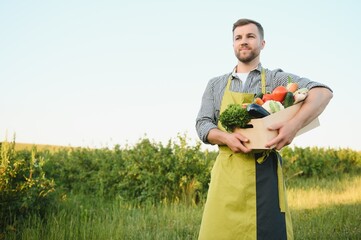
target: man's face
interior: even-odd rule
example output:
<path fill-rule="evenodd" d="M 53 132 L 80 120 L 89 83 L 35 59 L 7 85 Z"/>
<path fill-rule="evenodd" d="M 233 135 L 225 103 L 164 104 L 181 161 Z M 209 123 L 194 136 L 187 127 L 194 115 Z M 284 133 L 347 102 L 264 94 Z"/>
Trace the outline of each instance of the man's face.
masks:
<path fill-rule="evenodd" d="M 253 24 L 248 24 L 246 25 L 237 27 L 234 31 L 233 36 L 233 45 L 235 54 L 239 61 L 245 63 L 250 63 L 255 59 L 259 57 L 260 51 L 264 48 L 265 41 L 261 39 L 257 26 Z"/>

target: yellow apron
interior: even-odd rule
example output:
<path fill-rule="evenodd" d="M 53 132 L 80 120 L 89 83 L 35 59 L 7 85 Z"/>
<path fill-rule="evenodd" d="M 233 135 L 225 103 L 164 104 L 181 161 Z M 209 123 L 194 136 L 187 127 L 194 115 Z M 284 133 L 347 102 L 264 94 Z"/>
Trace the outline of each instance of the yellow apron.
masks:
<path fill-rule="evenodd" d="M 256 181 L 256 164 L 262 164 L 269 156 L 271 151 L 257 152 L 253 151 L 248 154 L 232 152 L 227 146 L 219 146 L 219 153 L 211 172 L 211 180 L 203 215 L 199 236 L 199 240 L 229 240 L 248 239 L 252 240 L 259 239 L 274 239 L 275 237 L 271 235 L 265 235 L 257 228 L 261 222 L 257 218 L 260 214 L 257 210 L 257 201 Z M 293 233 L 291 220 L 287 204 L 280 160 L 277 152 L 277 158 L 273 157 L 277 163 L 271 163 L 272 159 L 268 160 L 268 165 L 270 164 L 275 167 L 276 175 L 274 178 L 275 186 L 278 190 L 277 197 L 277 211 L 284 216 L 284 225 L 280 232 L 284 232 L 283 237 L 276 236 L 277 239 L 293 239 Z M 230 91 L 230 87 L 232 76 L 230 76 L 227 83 L 221 105 L 220 114 L 226 109 L 229 104 L 235 103 L 239 104 L 252 102 L 255 94 L 234 92 Z M 265 93 L 265 74 L 262 68 L 261 77 L 262 92 Z M 224 131 L 226 131 L 220 123 L 218 123 L 218 128 Z M 268 166 L 264 165 L 263 169 Z M 267 220 L 267 217 L 262 218 Z"/>

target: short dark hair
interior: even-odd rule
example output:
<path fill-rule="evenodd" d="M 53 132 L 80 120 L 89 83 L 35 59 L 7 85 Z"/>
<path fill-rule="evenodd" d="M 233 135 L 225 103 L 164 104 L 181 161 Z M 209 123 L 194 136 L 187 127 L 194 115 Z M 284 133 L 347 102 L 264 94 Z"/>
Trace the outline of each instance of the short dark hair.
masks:
<path fill-rule="evenodd" d="M 236 21 L 233 25 L 232 33 L 233 32 L 234 34 L 234 31 L 237 27 L 246 25 L 251 24 L 255 24 L 257 27 L 260 34 L 262 41 L 264 38 L 264 30 L 261 24 L 256 21 L 250 19 L 242 18 L 244 19 L 240 19 Z"/>

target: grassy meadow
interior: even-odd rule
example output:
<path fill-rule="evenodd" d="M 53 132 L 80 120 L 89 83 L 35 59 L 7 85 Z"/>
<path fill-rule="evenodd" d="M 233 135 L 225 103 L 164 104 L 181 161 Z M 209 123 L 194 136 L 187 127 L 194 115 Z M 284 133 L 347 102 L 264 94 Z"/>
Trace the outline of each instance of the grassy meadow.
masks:
<path fill-rule="evenodd" d="M 0 240 L 139 240 L 192 240 L 197 238 L 210 176 L 216 153 L 201 150 L 200 145 L 189 145 L 186 138 L 181 137 L 176 141 L 171 141 L 165 145 L 145 139 L 140 140 L 135 146 L 98 149 L 40 145 L 35 146 L 28 144 L 2 142 L 0 152 Z M 296 148 L 282 149 L 289 207 L 292 215 L 295 239 L 306 240 L 338 239 L 361 240 L 361 153 L 350 149 Z"/>
<path fill-rule="evenodd" d="M 34 214 L 15 229 L 9 228 L 5 239 L 20 239 L 27 240 L 34 239 L 61 240 L 73 239 L 96 240 L 124 239 L 128 240 L 173 239 L 197 239 L 198 232 L 201 220 L 203 205 L 192 205 L 179 202 L 165 203 L 155 206 L 150 204 L 146 204 L 139 207 L 127 204 L 118 199 L 111 202 L 106 202 L 96 198 L 76 196 L 69 196 L 57 208 L 47 213 L 46 217 L 42 219 Z M 311 179 L 303 180 L 288 180 L 288 199 L 293 219 L 295 239 L 356 239 L 361 239 L 361 176 L 356 177 L 346 177 L 340 180 Z"/>

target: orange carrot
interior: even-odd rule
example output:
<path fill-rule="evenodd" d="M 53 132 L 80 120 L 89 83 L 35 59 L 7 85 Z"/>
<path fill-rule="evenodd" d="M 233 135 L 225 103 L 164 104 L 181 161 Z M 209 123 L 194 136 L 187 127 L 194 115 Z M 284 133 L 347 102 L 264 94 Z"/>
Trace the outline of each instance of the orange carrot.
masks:
<path fill-rule="evenodd" d="M 257 97 L 256 99 L 255 97 L 254 103 L 258 104 L 258 105 L 262 106 L 264 102 L 261 98 Z"/>
<path fill-rule="evenodd" d="M 292 81 L 292 79 L 289 75 L 288 77 L 288 83 L 286 87 L 288 91 L 294 93 L 296 90 L 297 92 L 298 87 L 298 83 Z"/>

